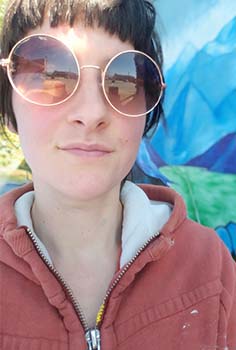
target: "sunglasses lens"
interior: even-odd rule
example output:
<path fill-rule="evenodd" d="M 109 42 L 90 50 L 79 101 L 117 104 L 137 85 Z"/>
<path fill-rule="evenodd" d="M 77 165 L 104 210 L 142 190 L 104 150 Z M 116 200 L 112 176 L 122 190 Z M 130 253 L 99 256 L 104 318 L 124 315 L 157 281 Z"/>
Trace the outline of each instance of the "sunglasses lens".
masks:
<path fill-rule="evenodd" d="M 62 102 L 72 94 L 78 84 L 79 74 L 78 67 L 75 59 L 71 51 L 60 41 L 55 38 L 43 35 L 29 37 L 19 43 L 15 48 L 11 57 L 10 76 L 17 91 L 25 98 L 29 101 L 37 104 L 46 105 L 51 105 Z"/>
<path fill-rule="evenodd" d="M 159 71 L 155 63 L 146 55 L 138 52 L 124 52 L 117 56 L 109 65 L 106 71 L 105 78 L 105 88 L 106 96 L 112 106 L 120 112 L 127 115 L 133 116 L 143 115 L 152 110 L 157 104 L 160 98 L 162 90 L 162 79 Z"/>

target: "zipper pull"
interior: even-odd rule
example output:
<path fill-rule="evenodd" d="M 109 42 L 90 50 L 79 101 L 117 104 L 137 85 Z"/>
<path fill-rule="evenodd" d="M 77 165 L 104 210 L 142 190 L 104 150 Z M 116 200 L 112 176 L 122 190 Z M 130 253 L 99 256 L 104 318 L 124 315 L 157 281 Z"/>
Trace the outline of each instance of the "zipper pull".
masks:
<path fill-rule="evenodd" d="M 101 341 L 100 332 L 99 330 L 95 328 L 96 329 L 91 329 L 86 332 L 85 337 L 88 345 L 88 349 L 86 350 L 101 350 Z"/>

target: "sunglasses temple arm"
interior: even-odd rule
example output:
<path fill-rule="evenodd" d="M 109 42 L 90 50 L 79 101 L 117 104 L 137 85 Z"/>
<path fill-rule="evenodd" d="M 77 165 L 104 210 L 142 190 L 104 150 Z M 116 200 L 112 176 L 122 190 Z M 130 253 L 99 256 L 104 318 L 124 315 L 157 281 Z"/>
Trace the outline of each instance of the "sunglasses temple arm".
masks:
<path fill-rule="evenodd" d="M 167 88 L 167 84 L 166 83 L 162 83 L 161 86 L 163 90 Z"/>

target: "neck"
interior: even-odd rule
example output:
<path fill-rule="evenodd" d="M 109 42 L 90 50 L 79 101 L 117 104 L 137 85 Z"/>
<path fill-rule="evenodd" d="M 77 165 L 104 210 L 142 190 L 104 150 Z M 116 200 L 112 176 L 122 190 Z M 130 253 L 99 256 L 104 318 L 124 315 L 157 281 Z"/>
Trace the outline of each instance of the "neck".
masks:
<path fill-rule="evenodd" d="M 36 188 L 35 193 L 35 199 L 33 205 L 31 214 L 35 231 L 44 244 L 46 245 L 50 255 L 56 259 L 71 259 L 77 257 L 78 259 L 82 256 L 90 256 L 95 253 L 102 256 L 106 252 L 114 253 L 120 245 L 122 220 L 122 206 L 119 199 L 119 189 L 114 190 L 106 195 L 88 202 L 81 202 L 78 200 L 68 200 L 66 201 L 58 196 L 43 196 L 42 191 L 38 192 Z"/>

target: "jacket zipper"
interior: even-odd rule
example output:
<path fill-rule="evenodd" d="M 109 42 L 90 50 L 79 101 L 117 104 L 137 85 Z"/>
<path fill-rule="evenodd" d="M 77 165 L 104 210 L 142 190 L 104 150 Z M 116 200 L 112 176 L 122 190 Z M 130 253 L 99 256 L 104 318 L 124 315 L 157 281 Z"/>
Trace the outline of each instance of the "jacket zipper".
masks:
<path fill-rule="evenodd" d="M 97 316 L 96 324 L 95 328 L 89 329 L 86 319 L 79 303 L 73 294 L 72 290 L 64 279 L 45 256 L 39 246 L 32 232 L 29 228 L 25 228 L 38 253 L 50 270 L 63 286 L 64 289 L 67 293 L 72 303 L 82 325 L 84 329 L 85 333 L 85 338 L 88 346 L 88 350 L 101 350 L 101 341 L 100 330 L 105 312 L 108 300 L 113 290 L 134 262 L 148 245 L 159 235 L 159 232 L 149 238 L 141 248 L 137 252 L 133 258 L 124 266 L 115 280 L 109 288 L 106 294 Z M 174 240 L 170 239 L 172 245 L 174 244 Z"/>
<path fill-rule="evenodd" d="M 88 347 L 88 349 L 86 350 L 100 350 L 101 348 L 101 339 L 100 332 L 96 327 L 95 329 L 91 329 L 89 330 L 85 333 L 85 337 Z"/>
<path fill-rule="evenodd" d="M 29 228 L 25 228 L 38 253 L 50 270 L 59 281 L 62 285 L 64 289 L 67 293 L 73 305 L 76 312 L 85 331 L 88 331 L 89 329 L 86 319 L 78 302 L 74 296 L 72 290 L 68 285 L 64 279 L 60 274 L 53 266 L 43 253 L 36 240 L 33 233 L 32 232 Z"/>

